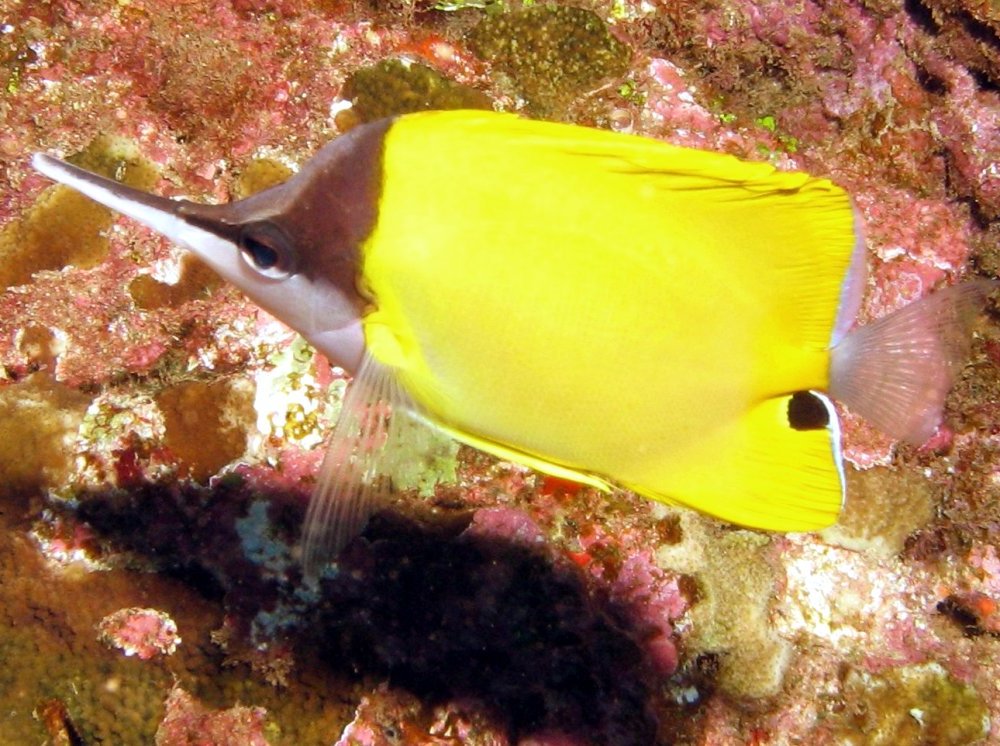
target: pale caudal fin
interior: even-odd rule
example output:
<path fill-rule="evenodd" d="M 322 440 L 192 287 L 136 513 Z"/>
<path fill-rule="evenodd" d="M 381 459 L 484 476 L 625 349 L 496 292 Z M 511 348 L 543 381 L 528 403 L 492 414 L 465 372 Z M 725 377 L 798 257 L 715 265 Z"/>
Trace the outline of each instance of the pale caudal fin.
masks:
<path fill-rule="evenodd" d="M 982 279 L 969 281 L 938 291 L 850 334 L 832 350 L 830 395 L 890 436 L 920 445 L 932 435 L 940 422 L 944 400 L 969 352 L 973 325 L 989 294 L 1000 287 L 1000 282 Z"/>

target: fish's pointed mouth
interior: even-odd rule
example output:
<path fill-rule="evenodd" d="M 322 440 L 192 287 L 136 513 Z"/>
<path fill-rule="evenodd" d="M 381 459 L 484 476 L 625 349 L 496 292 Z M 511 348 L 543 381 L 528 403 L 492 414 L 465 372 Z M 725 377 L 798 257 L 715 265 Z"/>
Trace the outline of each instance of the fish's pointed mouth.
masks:
<path fill-rule="evenodd" d="M 74 189 L 104 206 L 135 220 L 172 241 L 190 250 L 228 280 L 246 289 L 237 271 L 239 226 L 225 219 L 226 206 L 205 205 L 182 199 L 172 199 L 142 191 L 45 154 L 40 153 L 33 155 L 32 164 L 39 172 L 57 182 Z"/>
<path fill-rule="evenodd" d="M 176 240 L 175 236 L 179 231 L 179 223 L 183 222 L 180 215 L 184 205 L 195 205 L 187 200 L 175 200 L 142 191 L 43 153 L 36 153 L 31 160 L 35 169 L 52 180 L 72 188 L 110 209 L 128 216 Z"/>

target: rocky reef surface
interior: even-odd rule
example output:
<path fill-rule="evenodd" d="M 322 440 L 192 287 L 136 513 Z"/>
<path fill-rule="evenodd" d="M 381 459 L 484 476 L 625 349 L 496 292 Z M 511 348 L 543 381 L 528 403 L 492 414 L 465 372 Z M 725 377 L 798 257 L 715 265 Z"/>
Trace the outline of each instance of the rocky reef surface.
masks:
<path fill-rule="evenodd" d="M 1000 337 L 994 316 L 984 319 L 938 435 L 920 449 L 896 444 L 844 413 L 849 500 L 839 525 L 819 535 L 780 536 L 742 530 L 624 493 L 605 494 L 561 482 L 447 443 L 315 589 L 302 585 L 294 549 L 311 484 L 346 378 L 282 326 L 173 245 L 31 171 L 30 154 L 51 151 L 139 188 L 211 202 L 242 197 L 284 179 L 323 144 L 361 121 L 428 108 L 482 107 L 647 135 L 829 176 L 851 191 L 864 224 L 871 274 L 861 321 L 873 319 L 960 277 L 1000 271 L 1000 19 L 995 4 L 932 0 L 601 0 L 572 6 L 480 0 L 208 0 L 199 3 L 158 0 L 6 0 L 0 19 L 0 646 L 0 742 L 63 744 L 477 744 L 967 744 L 1000 740 L 1000 400 Z M 437 194 L 460 212 L 463 194 Z"/>

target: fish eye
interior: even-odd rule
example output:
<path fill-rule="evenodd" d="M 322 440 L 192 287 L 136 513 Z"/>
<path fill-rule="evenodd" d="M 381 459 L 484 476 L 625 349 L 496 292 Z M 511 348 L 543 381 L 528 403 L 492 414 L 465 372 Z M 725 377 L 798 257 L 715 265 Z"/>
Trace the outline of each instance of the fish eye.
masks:
<path fill-rule="evenodd" d="M 251 269 L 266 277 L 274 279 L 284 279 L 293 273 L 293 254 L 290 243 L 282 231 L 276 226 L 270 223 L 256 223 L 245 226 L 239 235 L 238 244 L 241 255 Z"/>

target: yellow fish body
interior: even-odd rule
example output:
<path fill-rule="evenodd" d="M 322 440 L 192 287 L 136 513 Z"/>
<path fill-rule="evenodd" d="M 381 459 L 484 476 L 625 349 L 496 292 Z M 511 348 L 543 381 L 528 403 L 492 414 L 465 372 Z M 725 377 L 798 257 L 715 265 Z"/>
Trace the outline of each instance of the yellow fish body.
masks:
<path fill-rule="evenodd" d="M 848 335 L 864 283 L 864 253 L 851 201 L 842 189 L 825 179 L 643 138 L 486 112 L 418 113 L 362 126 L 328 145 L 289 182 L 230 205 L 208 206 L 145 195 L 44 156 L 36 156 L 37 168 L 183 243 L 334 360 L 356 373 L 307 515 L 305 563 L 311 574 L 362 527 L 372 509 L 378 454 L 357 446 L 389 431 L 387 419 L 371 415 L 377 402 L 416 415 L 466 443 L 548 473 L 603 487 L 619 484 L 656 499 L 679 503 L 742 525 L 789 532 L 817 529 L 835 521 L 844 496 L 836 413 L 820 392 L 827 391 L 891 434 L 918 442 L 933 433 L 973 316 L 995 284 L 981 280 L 950 288 Z"/>
<path fill-rule="evenodd" d="M 848 196 L 831 182 L 721 155 L 595 130 L 488 115 L 459 114 L 413 116 L 386 135 L 385 170 L 400 176 L 385 181 L 380 203 L 381 220 L 362 248 L 362 285 L 376 308 L 363 319 L 368 350 L 399 377 L 402 386 L 429 417 L 472 445 L 550 473 L 594 484 L 620 483 L 650 497 L 678 501 L 740 524 L 787 530 L 806 530 L 831 524 L 840 508 L 841 488 L 828 433 L 789 428 L 786 399 L 796 391 L 828 388 L 829 351 L 841 290 L 855 243 L 853 210 Z M 413 194 L 427 193 L 429 172 L 440 186 L 414 210 Z M 489 174 L 471 182 L 468 174 Z"/>

